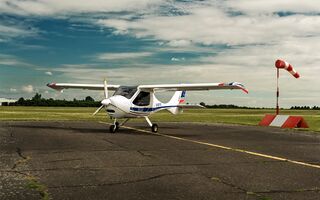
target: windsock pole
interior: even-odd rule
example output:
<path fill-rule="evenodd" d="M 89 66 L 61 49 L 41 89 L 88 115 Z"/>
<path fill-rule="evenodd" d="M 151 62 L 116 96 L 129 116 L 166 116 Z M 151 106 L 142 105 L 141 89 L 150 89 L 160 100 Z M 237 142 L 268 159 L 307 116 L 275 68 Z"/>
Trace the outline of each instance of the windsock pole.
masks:
<path fill-rule="evenodd" d="M 277 59 L 275 63 L 275 67 L 277 68 L 277 85 L 276 102 L 276 115 L 280 114 L 279 113 L 279 69 L 285 69 L 292 75 L 296 78 L 299 78 L 300 76 L 298 72 L 296 71 L 295 70 L 290 64 L 282 60 Z"/>
<path fill-rule="evenodd" d="M 276 115 L 280 114 L 279 113 L 279 68 L 277 68 L 277 85 L 276 100 Z"/>

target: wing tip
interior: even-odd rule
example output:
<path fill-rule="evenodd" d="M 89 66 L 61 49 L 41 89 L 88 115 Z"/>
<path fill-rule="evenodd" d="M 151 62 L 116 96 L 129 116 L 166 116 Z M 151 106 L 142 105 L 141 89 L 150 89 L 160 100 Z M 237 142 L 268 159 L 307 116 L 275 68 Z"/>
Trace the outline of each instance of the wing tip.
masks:
<path fill-rule="evenodd" d="M 245 92 L 247 94 L 249 94 L 249 91 L 245 88 L 241 88 L 241 90 Z"/>
<path fill-rule="evenodd" d="M 49 87 L 53 89 L 61 91 L 61 89 L 55 85 L 57 84 L 55 83 L 49 83 L 48 82 L 47 87 Z"/>
<path fill-rule="evenodd" d="M 240 89 L 247 94 L 249 93 L 249 90 L 245 88 L 246 87 L 242 84 L 237 82 L 231 82 L 233 83 L 228 83 L 230 84 L 228 85 L 235 86 Z"/>
<path fill-rule="evenodd" d="M 238 85 L 236 86 L 244 92 L 244 93 L 248 94 L 249 92 L 248 88 L 247 90 L 243 85 Z"/>

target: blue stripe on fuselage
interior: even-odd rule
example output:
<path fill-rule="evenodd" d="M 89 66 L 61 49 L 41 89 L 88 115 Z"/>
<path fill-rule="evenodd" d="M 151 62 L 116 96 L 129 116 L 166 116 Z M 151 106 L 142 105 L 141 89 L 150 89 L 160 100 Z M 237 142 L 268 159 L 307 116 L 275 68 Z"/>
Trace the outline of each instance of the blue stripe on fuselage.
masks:
<path fill-rule="evenodd" d="M 142 108 L 134 107 L 130 107 L 130 111 L 141 112 L 152 112 L 158 110 L 158 109 L 167 108 L 177 107 L 177 105 L 172 105 L 174 106 L 165 106 L 150 108 Z"/>

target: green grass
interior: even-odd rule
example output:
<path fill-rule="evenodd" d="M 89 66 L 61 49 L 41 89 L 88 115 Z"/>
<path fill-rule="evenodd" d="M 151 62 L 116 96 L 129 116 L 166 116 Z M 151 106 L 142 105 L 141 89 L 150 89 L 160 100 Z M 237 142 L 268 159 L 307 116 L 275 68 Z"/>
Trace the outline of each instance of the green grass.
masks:
<path fill-rule="evenodd" d="M 49 200 L 50 198 L 48 191 L 47 186 L 44 185 L 40 183 L 39 182 L 36 178 L 32 176 L 28 176 L 27 178 L 28 182 L 26 186 L 27 188 L 35 190 L 40 194 L 42 200 Z"/>
<path fill-rule="evenodd" d="M 150 116 L 153 121 L 172 122 L 191 122 L 214 123 L 243 124 L 244 125 L 257 125 L 266 113 L 267 114 L 274 113 L 274 110 L 260 109 L 190 109 L 186 109 L 181 115 L 172 115 L 165 110 Z M 91 115 L 95 110 L 97 108 L 69 107 L 4 107 L 0 107 L 0 120 L 13 121 L 63 121 L 67 120 L 78 121 L 110 121 L 106 114 L 102 111 L 97 115 L 93 117 Z M 280 113 L 284 115 L 296 115 L 303 116 L 306 120 L 310 127 L 308 130 L 316 131 L 320 132 L 320 110 L 281 110 Z M 135 121 L 142 120 L 139 119 Z"/>

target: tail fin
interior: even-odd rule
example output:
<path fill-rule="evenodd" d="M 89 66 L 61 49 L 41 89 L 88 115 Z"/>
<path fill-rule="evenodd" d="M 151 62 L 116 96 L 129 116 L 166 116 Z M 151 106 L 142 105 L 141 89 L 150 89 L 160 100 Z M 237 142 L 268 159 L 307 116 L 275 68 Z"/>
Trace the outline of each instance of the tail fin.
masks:
<path fill-rule="evenodd" d="M 185 103 L 186 91 L 176 91 L 171 99 L 167 104 L 169 106 L 177 106 L 182 103 Z M 178 107 L 173 107 L 166 109 L 173 114 L 178 114 L 182 112 L 182 109 Z"/>

